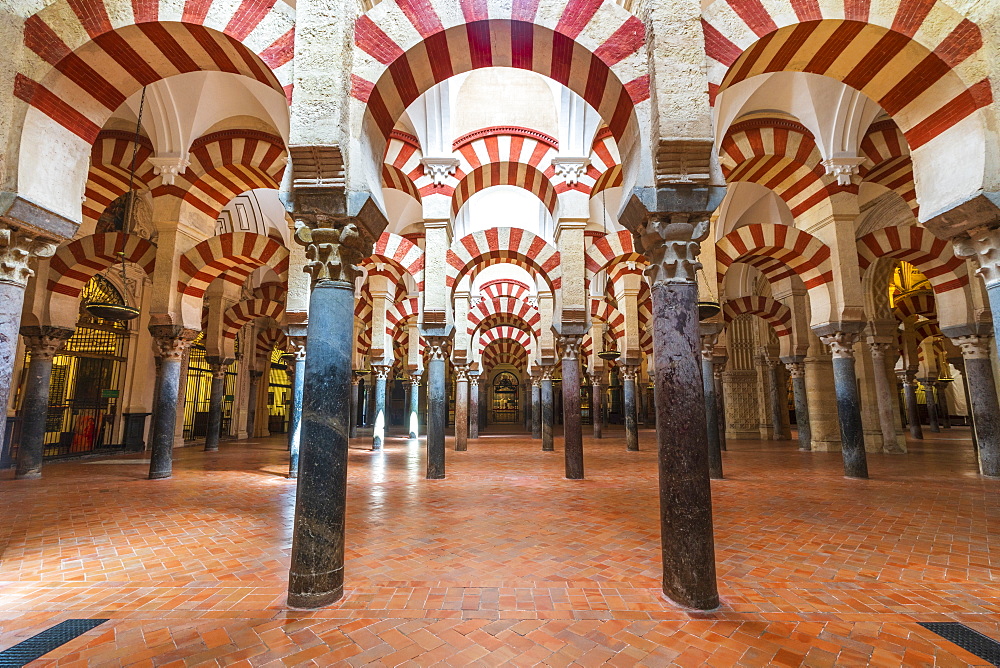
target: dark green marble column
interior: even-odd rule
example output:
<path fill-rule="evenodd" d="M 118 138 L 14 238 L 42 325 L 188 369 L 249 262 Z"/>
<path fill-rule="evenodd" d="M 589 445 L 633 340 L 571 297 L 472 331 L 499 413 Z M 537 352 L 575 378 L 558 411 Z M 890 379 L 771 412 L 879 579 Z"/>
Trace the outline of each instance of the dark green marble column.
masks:
<path fill-rule="evenodd" d="M 30 354 L 22 403 L 22 428 L 15 475 L 16 479 L 36 479 L 41 477 L 44 451 L 44 442 L 49 405 L 49 395 L 53 358 L 72 335 L 74 330 L 68 328 L 31 326 L 21 328 L 20 332 L 24 338 L 25 348 Z"/>

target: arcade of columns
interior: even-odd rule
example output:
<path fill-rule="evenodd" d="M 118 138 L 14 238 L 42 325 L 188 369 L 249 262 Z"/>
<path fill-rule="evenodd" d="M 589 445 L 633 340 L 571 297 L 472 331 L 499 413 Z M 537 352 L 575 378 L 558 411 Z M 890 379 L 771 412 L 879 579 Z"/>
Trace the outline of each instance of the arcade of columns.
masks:
<path fill-rule="evenodd" d="M 288 603 L 305 608 L 326 605 L 343 596 L 347 447 L 358 427 L 360 371 L 368 372 L 373 450 L 383 446 L 390 378 L 410 383 L 406 429 L 425 430 L 427 479 L 446 477 L 445 431 L 453 395 L 455 450 L 471 448 L 480 427 L 486 377 L 499 368 L 517 372 L 531 432 L 543 450 L 561 450 L 568 479 L 585 477 L 581 393 L 587 375 L 593 435 L 600 438 L 611 366 L 624 394 L 624 451 L 656 447 L 659 457 L 664 595 L 685 607 L 709 609 L 717 606 L 710 479 L 721 477 L 726 437 L 790 438 L 789 395 L 800 449 L 841 450 L 847 477 L 867 478 L 866 451 L 905 452 L 897 373 L 911 436 L 920 437 L 919 391 L 934 431 L 968 403 L 982 476 L 1000 476 L 1000 421 L 995 378 L 994 317 L 1000 310 L 1000 243 L 996 127 L 989 3 L 960 11 L 943 2 L 753 1 L 593 3 L 576 0 L 518 4 L 387 0 L 362 8 L 343 0 L 251 7 L 223 0 L 142 6 L 111 0 L 58 1 L 40 10 L 16 2 L 16 28 L 0 35 L 15 61 L 4 85 L 0 263 L 0 387 L 7 393 L 28 350 L 16 406 L 22 419 L 16 475 L 39 477 L 53 357 L 74 333 L 86 283 L 125 262 L 140 305 L 131 402 L 151 411 L 149 479 L 169 478 L 186 357 L 199 334 L 212 372 L 206 450 L 219 448 L 225 370 L 239 354 L 246 374 L 240 393 L 247 425 L 262 408 L 270 349 L 285 348 L 291 374 L 290 475 L 298 478 Z M 522 125 L 492 125 L 453 137 L 442 124 L 412 121 L 415 102 L 433 122 L 443 108 L 434 88 L 467 71 L 514 67 L 552 80 L 563 90 L 559 137 Z M 460 228 L 463 206 L 495 185 L 522 188 L 541 200 L 552 227 Z M 288 214 L 249 232 L 219 224 L 236 197 L 264 190 L 278 192 Z M 145 227 L 109 220 L 108 209 L 133 192 L 149 215 Z M 638 438 L 639 404 L 656 425 L 656 446 Z M 154 119 L 131 135 L 148 90 Z M 495 282 L 477 279 L 496 264 L 518 268 Z M 698 302 L 717 302 L 721 308 L 700 318 Z"/>

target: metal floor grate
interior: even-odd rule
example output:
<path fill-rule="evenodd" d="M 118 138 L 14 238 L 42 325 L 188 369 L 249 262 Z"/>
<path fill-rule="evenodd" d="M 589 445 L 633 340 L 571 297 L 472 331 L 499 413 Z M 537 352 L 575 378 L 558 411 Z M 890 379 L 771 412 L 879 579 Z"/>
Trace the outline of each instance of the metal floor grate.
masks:
<path fill-rule="evenodd" d="M 1000 642 L 978 632 L 958 622 L 941 622 L 939 623 L 918 623 L 923 627 L 929 630 L 995 666 L 1000 666 Z"/>
<path fill-rule="evenodd" d="M 12 647 L 0 652 L 0 667 L 18 667 L 23 666 L 105 622 L 108 619 L 70 619 L 52 627 Z"/>

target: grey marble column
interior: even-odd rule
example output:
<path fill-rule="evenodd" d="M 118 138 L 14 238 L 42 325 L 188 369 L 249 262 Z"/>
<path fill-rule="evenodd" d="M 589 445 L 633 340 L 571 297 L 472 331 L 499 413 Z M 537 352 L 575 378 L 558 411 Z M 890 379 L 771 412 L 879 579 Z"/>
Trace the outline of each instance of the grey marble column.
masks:
<path fill-rule="evenodd" d="M 156 347 L 156 351 L 161 359 L 156 380 L 156 403 L 153 408 L 149 479 L 153 480 L 169 478 L 172 474 L 172 454 L 180 384 L 182 360 L 198 332 L 194 330 L 172 325 L 150 325 L 149 329 Z"/>
<path fill-rule="evenodd" d="M 44 451 L 44 441 L 49 405 L 49 394 L 53 359 L 73 333 L 72 329 L 47 326 L 29 326 L 20 328 L 30 358 L 22 403 L 22 428 L 15 475 L 16 479 L 36 479 L 41 477 Z"/>
<path fill-rule="evenodd" d="M 206 362 L 209 366 L 212 379 L 210 389 L 207 426 L 204 450 L 208 452 L 218 451 L 220 442 L 223 406 L 225 388 L 226 370 L 231 360 L 215 356 L 206 356 Z"/>
<path fill-rule="evenodd" d="M 718 404 L 713 369 L 714 350 L 718 339 L 718 333 L 701 335 L 701 375 L 704 397 L 704 409 L 706 417 L 706 433 L 709 476 L 714 479 L 724 479 L 721 444 L 719 430 Z"/>
<path fill-rule="evenodd" d="M 950 410 L 947 400 L 947 387 L 952 382 L 952 378 L 943 378 L 935 381 L 935 386 L 939 419 L 943 428 L 948 429 L 952 428 Z"/>
<path fill-rule="evenodd" d="M 1000 477 L 1000 407 L 990 357 L 991 337 L 983 336 L 962 336 L 951 339 L 961 349 L 964 361 L 965 372 L 969 385 L 970 404 L 974 418 L 978 449 L 980 474 L 990 477 Z"/>
<path fill-rule="evenodd" d="M 554 407 L 553 384 L 552 378 L 553 366 L 542 366 L 541 393 L 541 429 L 542 451 L 554 451 L 553 431 L 554 417 Z"/>
<path fill-rule="evenodd" d="M 805 380 L 805 365 L 803 361 L 786 362 L 786 368 L 791 376 L 799 445 L 799 451 L 811 451 L 811 430 L 809 422 L 809 414 Z"/>
<path fill-rule="evenodd" d="M 625 365 L 621 374 L 623 386 L 623 403 L 626 449 L 630 451 L 639 451 L 636 398 L 636 381 L 637 367 L 630 365 Z"/>
<path fill-rule="evenodd" d="M 532 438 L 537 439 L 542 439 L 542 426 L 541 391 L 542 377 L 540 373 L 536 373 L 531 376 L 531 426 Z"/>
<path fill-rule="evenodd" d="M 353 371 L 351 379 L 350 402 L 349 431 L 349 438 L 354 438 L 357 436 L 358 418 L 360 395 L 359 388 L 362 374 Z"/>
<path fill-rule="evenodd" d="M 791 437 L 784 430 L 784 414 L 787 404 L 787 395 L 781 372 L 781 363 L 776 359 L 765 358 L 765 360 L 769 375 L 770 404 L 772 427 L 772 440 L 786 440 Z"/>
<path fill-rule="evenodd" d="M 715 392 L 717 403 L 717 413 L 719 421 L 718 429 L 719 433 L 720 450 L 724 452 L 727 450 L 726 436 L 727 428 L 727 421 L 726 417 L 723 378 L 725 370 L 726 362 L 726 357 L 715 357 L 713 360 L 713 377 Z"/>
<path fill-rule="evenodd" d="M 925 394 L 925 403 L 928 413 L 929 430 L 933 433 L 939 433 L 940 429 L 939 420 L 937 412 L 936 379 L 926 378 L 921 381 Z"/>
<path fill-rule="evenodd" d="M 896 373 L 903 384 L 907 421 L 911 437 L 918 439 L 924 439 L 920 418 L 916 393 L 917 383 L 914 370 L 903 370 Z"/>
<path fill-rule="evenodd" d="M 454 450 L 459 451 L 467 451 L 468 447 L 469 425 L 469 384 L 468 375 L 469 369 L 467 365 L 453 365 L 455 381 L 455 441 Z"/>
<path fill-rule="evenodd" d="M 894 345 L 890 342 L 873 341 L 869 339 L 869 347 L 872 360 L 875 391 L 876 396 L 880 429 L 882 435 L 884 452 L 900 454 L 904 452 L 898 445 L 896 439 L 894 412 L 894 390 L 886 371 L 886 362 L 885 355 Z"/>
<path fill-rule="evenodd" d="M 579 352 L 583 336 L 561 335 L 558 340 L 562 358 L 562 400 L 564 436 L 565 474 L 567 479 L 584 479 L 584 458 L 580 403 L 580 372 Z"/>
<path fill-rule="evenodd" d="M 250 377 L 248 396 L 248 406 L 246 422 L 246 429 L 248 438 L 254 438 L 256 430 L 256 416 L 258 400 L 258 393 L 259 381 L 263 375 L 263 371 L 251 369 L 249 373 Z M 265 360 L 266 364 L 270 362 Z"/>
<path fill-rule="evenodd" d="M 387 390 L 387 380 L 391 369 L 390 365 L 381 364 L 372 366 L 375 379 L 374 392 L 374 413 L 372 447 L 373 451 L 381 450 L 384 444 L 387 421 L 386 396 Z"/>
<path fill-rule="evenodd" d="M 289 469 L 288 478 L 293 479 L 298 477 L 301 442 L 302 405 L 306 372 L 305 368 L 306 360 L 307 338 L 298 336 L 290 336 L 289 340 L 295 351 L 287 356 L 290 369 L 295 369 L 292 373 L 292 397 L 289 424 Z M 356 388 L 352 372 L 351 376 L 352 390 Z"/>
<path fill-rule="evenodd" d="M 446 363 L 445 347 L 450 338 L 443 336 L 425 336 L 428 345 L 427 382 L 428 399 L 427 404 L 427 479 L 445 479 L 445 431 L 447 418 Z"/>
<path fill-rule="evenodd" d="M 408 427 L 408 437 L 412 439 L 419 437 L 419 391 L 421 375 L 420 371 L 412 371 L 410 374 L 410 386 L 409 405 L 407 421 Z"/>
<path fill-rule="evenodd" d="M 830 348 L 833 359 L 833 372 L 841 438 L 845 477 L 868 479 L 867 461 L 865 450 L 860 398 L 855 368 L 854 345 L 858 339 L 858 333 L 852 332 L 837 331 L 818 338 Z"/>
<path fill-rule="evenodd" d="M 603 425 L 602 419 L 603 409 L 603 397 L 602 372 L 591 372 L 591 415 L 593 434 L 593 438 L 602 439 Z"/>
<path fill-rule="evenodd" d="M 700 265 L 697 261 L 701 241 L 709 235 L 708 212 L 695 217 L 683 213 L 647 215 L 636 233 L 638 250 L 651 260 L 646 272 L 652 295 L 652 314 L 661 528 L 662 588 L 668 598 L 685 607 L 707 610 L 719 606 L 716 575 L 704 392 L 700 376 L 700 337 L 697 305 L 698 291 L 695 274 Z M 663 194 L 673 201 L 677 194 L 669 191 Z M 638 199 L 634 197 L 629 210 L 634 210 Z"/>
<path fill-rule="evenodd" d="M 480 376 L 479 372 L 471 373 L 470 371 L 469 376 L 469 439 L 479 439 L 479 403 L 480 395 L 479 382 Z"/>

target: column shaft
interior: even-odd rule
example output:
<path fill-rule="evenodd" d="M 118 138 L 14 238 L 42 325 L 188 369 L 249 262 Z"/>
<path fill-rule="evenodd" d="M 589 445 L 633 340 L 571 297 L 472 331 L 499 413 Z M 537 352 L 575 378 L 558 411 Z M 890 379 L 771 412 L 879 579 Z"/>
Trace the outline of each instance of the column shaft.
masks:
<path fill-rule="evenodd" d="M 443 479 L 445 475 L 445 427 L 447 406 L 444 352 L 440 349 L 444 345 L 442 341 L 435 350 L 435 345 L 431 344 L 432 350 L 430 359 L 427 365 L 427 389 L 428 395 L 427 406 L 428 410 L 427 425 L 427 468 L 426 479 Z"/>
<path fill-rule="evenodd" d="M 979 468 L 982 475 L 990 477 L 1000 477 L 1000 407 L 990 357 L 990 338 L 969 336 L 952 339 L 961 348 L 964 359 L 964 372 L 968 381 L 968 388 L 978 446 Z M 990 289 L 991 305 L 993 304 L 994 291 Z"/>
<path fill-rule="evenodd" d="M 868 478 L 860 400 L 853 354 L 853 346 L 858 337 L 855 333 L 837 332 L 831 335 L 820 337 L 822 341 L 831 347 L 833 355 L 833 371 L 842 446 L 842 452 L 845 476 L 853 478 Z"/>
<path fill-rule="evenodd" d="M 359 403 L 360 378 L 355 374 L 351 381 L 350 407 L 349 426 L 349 438 L 355 438 L 357 434 Z"/>
<path fill-rule="evenodd" d="M 29 364 L 22 406 L 22 426 L 15 478 L 20 479 L 34 479 L 41 478 L 46 420 L 48 412 L 49 392 L 53 358 L 51 354 L 33 354 Z"/>
<path fill-rule="evenodd" d="M 592 381 L 591 388 L 591 416 L 594 438 L 602 438 L 602 431 L 603 424 L 602 420 L 603 408 L 603 387 L 600 382 L 596 382 Z"/>
<path fill-rule="evenodd" d="M 469 439 L 479 439 L 479 415 L 480 411 L 479 406 L 480 393 L 478 376 L 473 379 L 470 379 L 469 396 Z"/>
<path fill-rule="evenodd" d="M 537 378 L 532 377 L 531 394 L 531 426 L 532 438 L 537 439 L 542 439 L 541 396 L 541 380 Z"/>
<path fill-rule="evenodd" d="M 723 375 L 725 367 L 725 361 L 716 361 L 713 365 L 713 376 L 717 406 L 717 411 L 719 423 L 718 429 L 719 433 L 720 450 L 724 452 L 727 450 L 726 438 L 727 424 L 725 406 L 725 399 L 723 379 Z M 655 388 L 654 390 L 654 401 L 655 399 Z"/>
<path fill-rule="evenodd" d="M 408 438 L 419 438 L 419 384 L 420 374 L 411 374 L 411 391 L 410 389 L 408 416 L 407 420 L 408 424 Z"/>
<path fill-rule="evenodd" d="M 917 384 L 915 379 L 912 376 L 912 372 L 907 372 L 903 380 L 907 419 L 910 433 L 914 439 L 924 439 L 919 413 L 916 391 Z"/>
<path fill-rule="evenodd" d="M 256 416 L 258 400 L 258 393 L 259 381 L 263 373 L 257 370 L 251 370 L 248 397 L 248 406 L 246 424 L 246 429 L 248 438 L 254 438 L 256 431 Z"/>
<path fill-rule="evenodd" d="M 225 365 L 211 365 L 212 379 L 210 389 L 207 428 L 204 450 L 209 452 L 218 451 L 221 433 L 222 414 L 225 384 Z"/>
<path fill-rule="evenodd" d="M 786 392 L 780 370 L 780 365 L 777 360 L 768 360 L 770 391 L 771 419 L 773 427 L 772 440 L 785 440 L 790 437 L 784 432 L 784 416 L 787 401 Z"/>
<path fill-rule="evenodd" d="M 156 402 L 154 406 L 151 440 L 151 450 L 149 480 L 169 478 L 172 474 L 172 455 L 179 394 L 179 390 L 184 354 L 197 334 L 195 331 L 170 325 L 149 326 L 161 358 L 156 379 Z"/>
<path fill-rule="evenodd" d="M 456 365 L 455 417 L 455 443 L 454 447 L 456 451 L 467 451 L 468 447 L 469 425 L 469 384 L 466 367 Z"/>
<path fill-rule="evenodd" d="M 348 427 L 353 339 L 352 334 L 354 295 L 353 284 L 345 281 L 322 280 L 317 282 L 311 293 L 303 390 L 299 466 L 287 604 L 294 607 L 315 608 L 335 602 L 343 596 L 348 447 Z"/>
<path fill-rule="evenodd" d="M 876 397 L 880 429 L 883 441 L 883 451 L 889 453 L 896 453 L 900 452 L 896 439 L 893 393 L 894 389 L 890 383 L 886 370 L 885 355 L 891 344 L 874 342 L 869 344 L 871 353 Z"/>
<path fill-rule="evenodd" d="M 925 401 L 928 412 L 928 418 L 930 431 L 934 433 L 940 433 L 939 419 L 937 411 L 937 403 L 935 382 L 928 378 L 922 383 L 925 393 Z"/>
<path fill-rule="evenodd" d="M 301 445 L 301 427 L 305 377 L 306 375 L 305 345 L 303 344 L 295 355 L 292 394 L 291 413 L 289 423 L 289 478 L 298 478 Z M 351 388 L 352 393 L 356 391 L 357 385 L 353 383 L 353 378 L 351 378 L 352 384 Z"/>
<path fill-rule="evenodd" d="M 805 377 L 805 365 L 800 361 L 786 364 L 792 378 L 792 385 L 799 445 L 799 451 L 811 451 L 811 431 Z"/>
<path fill-rule="evenodd" d="M 711 356 L 713 351 L 710 349 L 707 358 L 703 352 L 701 367 L 706 419 L 706 430 L 709 476 L 714 479 L 724 479 L 722 460 L 717 397 Z M 710 348 L 715 348 L 713 342 Z"/>
<path fill-rule="evenodd" d="M 554 451 L 553 432 L 554 403 L 552 379 L 551 376 L 551 367 L 547 367 L 543 373 L 541 384 L 541 429 L 542 451 Z"/>
<path fill-rule="evenodd" d="M 562 397 L 564 436 L 565 475 L 567 479 L 584 479 L 584 459 L 580 405 L 580 370 L 578 354 L 582 337 L 559 337 L 563 355 L 562 362 Z"/>
<path fill-rule="evenodd" d="M 634 367 L 627 367 L 622 375 L 623 381 L 623 406 L 624 414 L 626 447 L 628 451 L 638 451 L 639 447 L 638 434 L 636 396 L 636 384 L 635 377 L 636 373 Z"/>
<path fill-rule="evenodd" d="M 384 442 L 385 437 L 387 416 L 386 413 L 386 401 L 387 379 L 389 371 L 389 367 L 381 365 L 375 368 L 374 405 L 374 418 L 373 427 L 372 450 L 381 450 Z"/>

